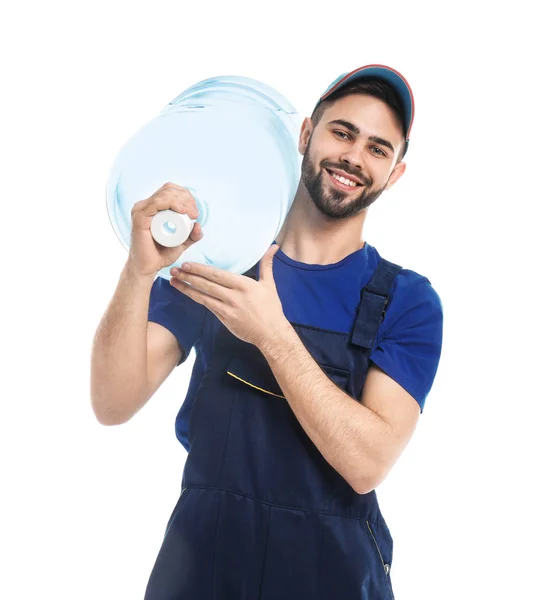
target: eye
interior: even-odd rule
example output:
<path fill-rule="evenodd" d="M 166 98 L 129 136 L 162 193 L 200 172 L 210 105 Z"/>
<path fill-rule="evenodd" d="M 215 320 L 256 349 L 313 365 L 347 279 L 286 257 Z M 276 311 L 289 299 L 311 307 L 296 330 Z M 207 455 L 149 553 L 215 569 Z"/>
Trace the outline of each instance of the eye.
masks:
<path fill-rule="evenodd" d="M 350 136 L 343 131 L 339 130 L 334 130 L 334 133 L 338 135 L 342 139 L 350 139 Z M 341 136 L 345 136 L 346 137 L 341 137 Z"/>
<path fill-rule="evenodd" d="M 374 146 L 373 145 L 372 150 L 376 151 L 376 153 L 380 156 L 386 157 L 386 154 L 381 148 Z"/>

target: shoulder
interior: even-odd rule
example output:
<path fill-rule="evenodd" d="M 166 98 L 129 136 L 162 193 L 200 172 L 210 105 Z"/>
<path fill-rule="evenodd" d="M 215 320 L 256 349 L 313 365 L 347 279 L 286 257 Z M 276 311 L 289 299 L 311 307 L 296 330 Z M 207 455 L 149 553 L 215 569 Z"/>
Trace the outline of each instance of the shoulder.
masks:
<path fill-rule="evenodd" d="M 396 276 L 390 292 L 390 299 L 384 319 L 378 329 L 376 343 L 370 359 L 403 387 L 418 401 L 422 410 L 427 396 L 433 383 L 441 356 L 443 332 L 443 311 L 440 297 L 428 278 L 413 270 L 403 268 Z"/>
<path fill-rule="evenodd" d="M 441 298 L 428 277 L 408 268 L 402 268 L 395 278 L 390 291 L 390 297 L 385 319 L 382 324 L 382 330 L 381 335 L 388 335 L 392 330 L 396 331 L 425 326 L 431 329 L 433 336 L 442 329 L 443 309 Z"/>
<path fill-rule="evenodd" d="M 399 302 L 408 304 L 417 303 L 425 303 L 434 306 L 442 311 L 442 303 L 440 297 L 427 276 L 422 275 L 412 269 L 403 268 L 396 277 L 391 291 L 393 296 Z"/>
<path fill-rule="evenodd" d="M 442 313 L 442 304 L 441 299 L 428 277 L 412 269 L 402 266 L 401 261 L 386 259 L 390 262 L 402 267 L 396 276 L 391 286 L 389 304 L 389 310 L 394 303 L 394 310 L 400 310 L 404 311 L 417 306 L 424 306 L 438 312 Z M 374 272 L 382 257 L 374 247 L 368 245 L 369 261 L 369 269 Z"/>

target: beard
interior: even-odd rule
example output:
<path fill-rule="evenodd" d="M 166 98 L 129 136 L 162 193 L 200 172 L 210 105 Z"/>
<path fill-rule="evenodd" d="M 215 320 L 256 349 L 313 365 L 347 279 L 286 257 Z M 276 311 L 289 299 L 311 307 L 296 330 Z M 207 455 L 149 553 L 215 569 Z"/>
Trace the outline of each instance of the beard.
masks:
<path fill-rule="evenodd" d="M 323 182 L 327 175 L 324 171 L 325 168 L 335 168 L 340 169 L 348 173 L 349 169 L 348 165 L 335 165 L 326 161 L 322 162 L 320 171 L 318 172 L 310 154 L 310 140 L 302 161 L 301 178 L 314 204 L 321 213 L 333 219 L 345 219 L 357 215 L 373 203 L 383 192 L 386 184 L 382 187 L 372 189 L 373 181 L 368 177 L 362 174 L 356 175 L 364 185 L 359 188 L 359 192 L 347 192 L 331 188 L 329 184 Z"/>

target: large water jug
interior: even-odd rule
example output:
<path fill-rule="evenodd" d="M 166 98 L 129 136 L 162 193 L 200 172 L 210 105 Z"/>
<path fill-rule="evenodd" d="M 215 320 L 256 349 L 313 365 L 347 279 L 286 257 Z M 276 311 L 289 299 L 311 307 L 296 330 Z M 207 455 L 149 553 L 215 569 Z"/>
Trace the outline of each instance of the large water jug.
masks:
<path fill-rule="evenodd" d="M 223 76 L 204 80 L 188 88 L 167 105 L 158 116 L 146 124 L 122 147 L 110 171 L 106 191 L 107 210 L 113 228 L 124 247 L 129 250 L 131 231 L 131 209 L 136 202 L 149 197 L 168 181 L 188 189 L 195 198 L 204 237 L 184 252 L 178 260 L 159 272 L 159 276 L 170 279 L 169 269 L 188 261 L 211 265 L 238 274 L 246 271 L 260 260 L 279 232 L 293 201 L 299 180 L 302 158 L 297 149 L 302 119 L 290 102 L 272 87 L 253 79 L 237 76 Z M 182 243 L 188 236 L 195 222 L 190 217 L 169 211 L 162 211 L 153 217 L 151 232 L 157 243 L 172 246 Z"/>

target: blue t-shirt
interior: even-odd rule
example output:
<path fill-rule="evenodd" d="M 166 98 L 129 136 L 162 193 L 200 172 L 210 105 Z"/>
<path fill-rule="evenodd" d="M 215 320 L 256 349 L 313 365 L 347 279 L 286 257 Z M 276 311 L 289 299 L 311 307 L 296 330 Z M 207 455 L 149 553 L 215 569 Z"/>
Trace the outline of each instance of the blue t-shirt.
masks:
<path fill-rule="evenodd" d="M 443 321 L 442 305 L 438 295 L 427 278 L 411 270 L 404 269 L 395 277 L 385 318 L 379 328 L 370 359 L 415 398 L 423 412 L 425 400 L 433 384 L 441 354 Z M 376 269 L 380 256 L 375 248 L 367 244 L 335 264 L 323 265 L 302 263 L 291 259 L 279 249 L 273 260 L 273 274 L 285 316 L 290 322 L 335 331 L 350 333 L 354 325 L 362 288 L 366 285 Z M 187 394 L 176 419 L 176 436 L 188 451 L 188 423 L 194 398 L 210 357 L 213 337 L 220 323 L 215 315 L 171 286 L 167 280 L 157 276 L 151 291 L 148 319 L 169 329 L 175 336 L 183 353 L 179 365 L 184 362 L 193 348 L 197 353 Z"/>

